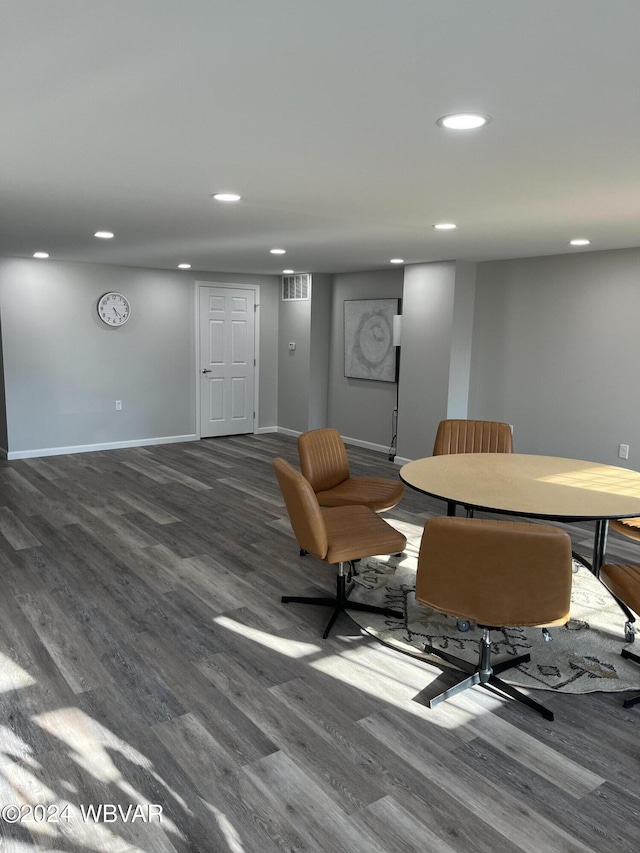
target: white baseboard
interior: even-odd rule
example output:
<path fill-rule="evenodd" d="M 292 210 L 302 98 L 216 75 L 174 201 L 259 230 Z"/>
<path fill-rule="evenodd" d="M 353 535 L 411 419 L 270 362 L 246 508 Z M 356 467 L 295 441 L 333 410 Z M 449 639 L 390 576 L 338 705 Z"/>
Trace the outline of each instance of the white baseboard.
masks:
<path fill-rule="evenodd" d="M 396 456 L 394 459 L 395 464 L 399 466 L 402 466 L 410 462 L 415 461 L 412 459 Z"/>
<path fill-rule="evenodd" d="M 7 451 L 0 447 L 0 458 L 12 460 L 99 451 L 184 442 L 197 441 L 199 436 L 193 434 L 188 435 L 172 436 L 132 440 L 85 445 L 49 448 L 43 448 L 19 451 Z M 346 436 L 342 436 L 344 443 L 364 448 L 387 455 L 389 451 L 387 446 L 364 441 Z M 297 438 L 302 432 L 276 426 L 258 428 L 256 434 L 271 434 L 276 433 Z M 396 457 L 394 461 L 400 466 L 412 460 Z"/>
<path fill-rule="evenodd" d="M 20 451 L 11 451 L 6 455 L 9 460 L 89 452 L 145 446 L 194 441 L 198 439 L 194 433 L 189 435 L 175 436 L 141 439 L 76 446 L 37 449 Z"/>
<path fill-rule="evenodd" d="M 364 441 L 346 436 L 342 436 L 344 443 L 360 447 L 388 455 L 389 451 L 389 447 L 387 446 Z"/>
<path fill-rule="evenodd" d="M 345 444 L 349 444 L 382 453 L 388 454 L 389 450 L 388 446 L 381 445 L 342 435 L 342 438 Z M 274 431 L 280 434 L 295 437 L 301 436 L 301 432 L 281 427 L 276 427 Z"/>

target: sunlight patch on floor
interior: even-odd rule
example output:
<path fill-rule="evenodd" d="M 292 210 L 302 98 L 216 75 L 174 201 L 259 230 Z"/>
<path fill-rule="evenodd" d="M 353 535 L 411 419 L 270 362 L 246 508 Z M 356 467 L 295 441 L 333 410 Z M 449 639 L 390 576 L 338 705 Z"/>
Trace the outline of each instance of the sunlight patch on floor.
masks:
<path fill-rule="evenodd" d="M 379 645 L 373 650 L 369 647 L 352 648 L 345 652 L 325 656 L 310 663 L 311 667 L 359 691 L 383 701 L 407 714 L 422 718 L 439 727 L 449 730 L 455 729 L 472 719 L 473 714 L 457 708 L 455 714 L 450 714 L 446 708 L 430 709 L 421 703 L 410 701 L 440 675 L 431 667 Z"/>
<path fill-rule="evenodd" d="M 224 813 L 208 802 L 203 801 L 204 804 L 214 815 L 227 844 L 227 850 L 231 853 L 247 853 L 246 849 L 243 845 L 238 833 L 233 825 Z"/>
<path fill-rule="evenodd" d="M 148 797 L 140 793 L 118 766 L 118 756 L 125 756 L 126 762 L 142 767 L 147 775 L 156 780 L 158 791 L 164 789 L 171 800 L 188 814 L 192 814 L 189 806 L 169 784 L 155 772 L 153 763 L 140 752 L 76 707 L 66 707 L 34 716 L 31 720 L 52 738 L 52 748 L 59 741 L 57 750 L 76 764 L 81 778 L 83 773 L 96 780 L 105 791 L 104 802 L 97 802 L 66 779 L 52 774 L 50 768 L 29 754 L 32 748 L 6 727 L 2 729 L 4 754 L 0 757 L 4 803 L 23 809 L 24 815 L 19 822 L 30 832 L 38 845 L 55 846 L 63 839 L 88 851 L 109 851 L 115 853 L 145 853 L 148 847 L 139 847 L 129 836 L 129 829 L 122 835 L 122 821 L 114 822 L 112 829 L 105 821 L 88 819 L 82 810 L 92 805 L 98 809 L 114 801 L 133 814 L 137 805 L 146 810 L 149 806 Z M 184 835 L 166 814 L 162 814 L 162 826 L 153 827 L 146 840 L 150 842 L 155 832 L 158 852 L 173 849 L 167 838 L 186 840 Z M 242 848 L 232 846 L 233 828 L 230 824 L 222 829 L 230 840 L 229 849 L 243 853 Z M 42 812 L 58 819 L 42 820 Z M 33 849 L 32 843 L 26 849 Z"/>
<path fill-rule="evenodd" d="M 217 616 L 212 621 L 224 628 L 253 641 L 280 654 L 293 658 L 305 658 L 322 652 L 322 648 L 318 645 L 278 636 L 252 627 L 236 621 L 226 616 Z"/>
<path fill-rule="evenodd" d="M 36 716 L 34 720 L 42 729 L 67 745 L 67 754 L 87 773 L 100 782 L 115 785 L 133 804 L 148 805 L 148 800 L 138 792 L 114 762 L 112 756 L 123 755 L 128 762 L 141 767 L 158 782 L 159 786 L 165 789 L 182 809 L 190 813 L 189 805 L 155 772 L 153 764 L 147 757 L 78 708 L 68 707 Z M 179 829 L 164 815 L 163 827 L 179 834 Z"/>
<path fill-rule="evenodd" d="M 109 752 L 123 754 L 129 762 L 150 769 L 151 763 L 144 755 L 104 727 L 77 707 L 67 707 L 35 716 L 34 721 L 46 732 L 64 743 L 68 748 L 68 753 L 82 768 L 96 779 L 103 782 L 113 782 L 121 778 L 121 772 L 114 763 Z"/>
<path fill-rule="evenodd" d="M 4 693 L 32 686 L 37 683 L 33 677 L 25 670 L 9 657 L 0 652 L 0 692 Z"/>

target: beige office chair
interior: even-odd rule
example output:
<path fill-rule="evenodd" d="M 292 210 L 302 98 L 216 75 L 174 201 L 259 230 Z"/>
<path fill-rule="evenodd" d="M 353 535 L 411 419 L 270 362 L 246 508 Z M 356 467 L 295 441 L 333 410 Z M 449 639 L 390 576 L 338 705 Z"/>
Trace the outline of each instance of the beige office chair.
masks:
<path fill-rule="evenodd" d="M 619 604 L 624 605 L 625 613 L 629 607 L 636 613 L 640 614 L 640 566 L 625 564 L 605 564 L 600 568 L 599 579 L 607 587 Z M 635 633 L 633 626 L 633 614 L 625 626 L 625 638 L 627 642 L 633 642 Z M 621 656 L 640 664 L 640 656 L 622 648 Z M 640 695 L 624 701 L 624 708 L 630 708 L 640 702 Z"/>
<path fill-rule="evenodd" d="M 305 477 L 283 459 L 277 458 L 272 462 L 286 506 L 293 531 L 302 550 L 330 564 L 338 564 L 336 597 L 304 597 L 282 596 L 282 602 L 287 603 L 291 602 L 332 607 L 333 611 L 322 637 L 327 638 L 334 623 L 340 613 L 348 609 L 377 613 L 396 618 L 402 618 L 400 612 L 347 600 L 354 585 L 347 586 L 347 569 L 352 561 L 370 556 L 403 552 L 407 539 L 368 507 L 360 505 L 332 507 L 322 510 L 313 489 Z"/>
<path fill-rule="evenodd" d="M 569 618 L 572 572 L 571 540 L 567 533 L 551 526 L 518 522 L 445 517 L 428 520 L 424 528 L 419 554 L 415 596 L 417 601 L 446 614 L 477 623 L 482 630 L 478 663 L 474 665 L 428 644 L 425 651 L 442 659 L 467 675 L 458 683 L 429 701 L 430 708 L 476 684 L 486 687 L 493 687 L 539 712 L 548 720 L 554 720 L 550 710 L 496 676 L 508 669 L 530 660 L 529 654 L 512 657 L 494 665 L 491 660 L 491 630 L 509 626 L 546 626 L 564 624 Z"/>
<path fill-rule="evenodd" d="M 609 530 L 614 531 L 619 534 L 635 541 L 640 541 L 640 517 L 613 519 L 609 521 Z"/>
<path fill-rule="evenodd" d="M 640 517 L 614 519 L 609 521 L 609 532 L 613 531 L 633 541 L 640 542 Z M 633 643 L 635 639 L 635 617 L 625 598 L 621 598 L 614 595 L 619 605 L 627 618 L 625 625 L 625 640 L 629 643 Z M 634 569 L 630 565 L 629 569 Z"/>
<path fill-rule="evenodd" d="M 433 451 L 433 456 L 463 453 L 513 453 L 513 442 L 511 429 L 509 424 L 500 422 L 458 419 L 449 419 L 440 421 L 437 431 Z M 447 514 L 451 516 L 456 515 L 456 503 L 452 501 L 447 501 Z M 466 517 L 473 517 L 473 510 L 466 506 Z"/>
<path fill-rule="evenodd" d="M 298 448 L 301 470 L 303 475 L 311 485 L 321 506 L 327 507 L 363 505 L 377 512 L 382 512 L 395 506 L 404 495 L 404 484 L 398 479 L 384 478 L 372 476 L 351 476 L 347 453 L 339 432 L 332 428 L 321 428 L 301 434 L 298 438 Z"/>
<path fill-rule="evenodd" d="M 509 424 L 500 422 L 459 419 L 442 420 L 439 424 L 434 444 L 433 456 L 460 453 L 477 453 L 481 452 L 512 453 L 513 449 L 512 433 Z"/>

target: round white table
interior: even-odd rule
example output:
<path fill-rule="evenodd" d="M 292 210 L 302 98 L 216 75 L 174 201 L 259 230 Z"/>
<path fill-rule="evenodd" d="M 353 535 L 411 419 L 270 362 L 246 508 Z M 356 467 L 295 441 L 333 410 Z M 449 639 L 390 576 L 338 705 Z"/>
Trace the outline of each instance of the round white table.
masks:
<path fill-rule="evenodd" d="M 400 470 L 400 477 L 405 484 L 428 495 L 446 500 L 450 508 L 458 503 L 469 509 L 566 522 L 579 521 L 596 521 L 591 571 L 597 576 L 605 555 L 609 519 L 640 516 L 640 473 L 624 468 L 574 459 L 534 455 L 498 453 L 463 453 L 428 457 L 405 464 Z"/>

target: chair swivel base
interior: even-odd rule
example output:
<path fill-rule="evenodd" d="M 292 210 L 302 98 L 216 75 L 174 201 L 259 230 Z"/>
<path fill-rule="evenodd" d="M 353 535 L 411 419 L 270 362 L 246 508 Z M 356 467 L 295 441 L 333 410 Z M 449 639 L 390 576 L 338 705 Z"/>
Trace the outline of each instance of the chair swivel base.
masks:
<path fill-rule="evenodd" d="M 530 654 L 525 654 L 490 665 L 485 657 L 485 665 L 483 666 L 482 657 L 483 651 L 481 642 L 481 659 L 477 665 L 471 663 L 426 644 L 423 649 L 427 653 L 439 657 L 460 671 L 469 674 L 466 678 L 429 700 L 429 707 L 433 708 L 442 702 L 478 684 L 488 689 L 492 687 L 538 712 L 548 721 L 554 721 L 554 714 L 543 705 L 537 702 L 511 685 L 498 678 L 497 675 L 522 663 L 530 662 Z"/>
<path fill-rule="evenodd" d="M 348 610 L 354 610 L 374 613 L 398 619 L 402 619 L 403 613 L 391 609 L 369 605 L 359 602 L 350 602 L 348 597 L 353 588 L 353 583 L 347 588 L 344 574 L 337 575 L 336 595 L 334 598 L 324 597 L 312 597 L 282 596 L 282 603 L 295 603 L 333 607 L 333 612 L 322 635 L 325 640 L 341 612 Z"/>
<path fill-rule="evenodd" d="M 621 656 L 627 659 L 632 660 L 640 664 L 640 656 L 631 652 L 626 649 L 621 649 Z M 640 695 L 630 698 L 624 701 L 623 705 L 625 709 L 629 709 L 635 705 L 640 703 Z"/>

